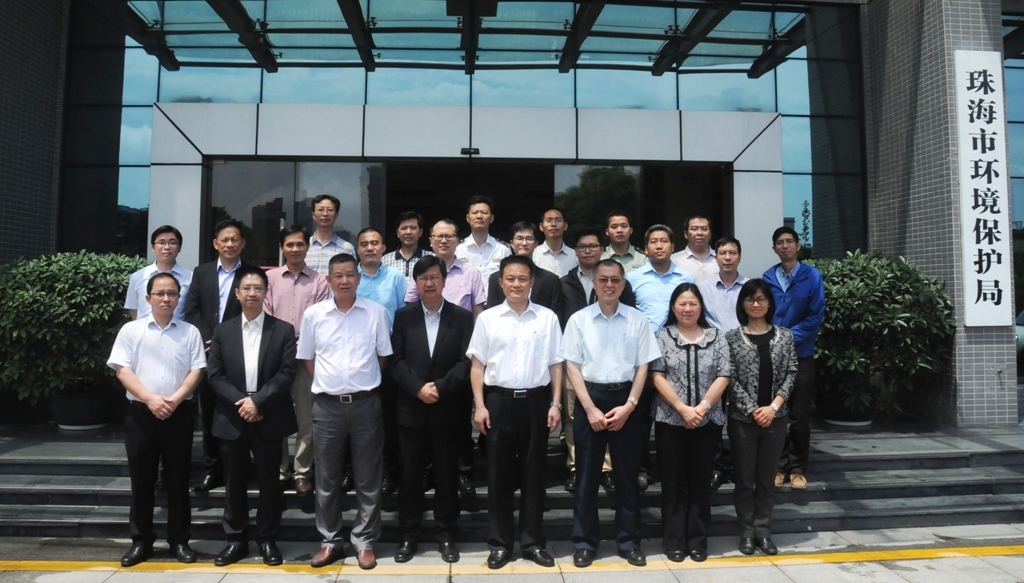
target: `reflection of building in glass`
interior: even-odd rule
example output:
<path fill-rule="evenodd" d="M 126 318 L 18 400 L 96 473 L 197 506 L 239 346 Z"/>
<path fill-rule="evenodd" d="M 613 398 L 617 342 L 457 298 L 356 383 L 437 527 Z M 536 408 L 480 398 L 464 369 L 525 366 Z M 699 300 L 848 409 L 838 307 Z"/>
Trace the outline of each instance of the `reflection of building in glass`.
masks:
<path fill-rule="evenodd" d="M 117 252 L 129 255 L 136 255 L 145 256 L 148 248 L 144 242 L 149 240 L 148 231 L 148 208 L 138 209 L 118 204 L 117 211 Z"/>
<path fill-rule="evenodd" d="M 256 245 L 256 261 L 261 265 L 277 265 L 278 234 L 286 223 L 287 215 L 284 209 L 284 199 L 277 198 L 264 204 L 252 207 L 252 241 L 247 241 L 247 245 Z"/>

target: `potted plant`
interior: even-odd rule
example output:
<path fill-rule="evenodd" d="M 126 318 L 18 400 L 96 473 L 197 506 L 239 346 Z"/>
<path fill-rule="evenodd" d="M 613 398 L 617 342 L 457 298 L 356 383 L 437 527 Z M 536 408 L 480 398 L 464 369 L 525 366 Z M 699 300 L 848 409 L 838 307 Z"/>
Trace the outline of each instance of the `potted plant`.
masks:
<path fill-rule="evenodd" d="M 120 393 L 113 371 L 105 365 L 118 330 L 130 318 L 122 306 L 130 274 L 146 264 L 145 259 L 115 254 L 59 253 L 28 260 L 21 259 L 0 267 L 0 357 L 5 366 L 0 369 L 0 390 L 16 392 L 18 398 L 33 403 L 50 398 L 51 411 L 59 425 L 97 425 L 109 422 L 119 402 L 116 398 Z"/>
<path fill-rule="evenodd" d="M 825 419 L 840 422 L 869 422 L 877 411 L 895 416 L 901 412 L 899 397 L 919 383 L 932 378 L 950 362 L 955 324 L 952 304 L 942 283 L 926 275 L 912 262 L 904 258 L 890 258 L 878 253 L 866 254 L 855 250 L 842 260 L 817 260 L 810 262 L 822 272 L 825 286 L 826 313 L 816 346 L 815 356 L 819 385 L 816 402 L 819 412 Z"/>

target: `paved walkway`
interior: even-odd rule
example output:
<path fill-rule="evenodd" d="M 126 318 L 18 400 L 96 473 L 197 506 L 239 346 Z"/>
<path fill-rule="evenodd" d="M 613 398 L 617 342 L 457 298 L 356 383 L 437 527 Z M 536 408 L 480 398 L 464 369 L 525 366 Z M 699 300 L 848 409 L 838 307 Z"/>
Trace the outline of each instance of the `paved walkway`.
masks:
<path fill-rule="evenodd" d="M 487 583 L 519 582 L 529 578 L 531 583 L 580 582 L 616 583 L 707 582 L 737 583 L 820 582 L 966 583 L 977 581 L 992 583 L 1024 581 L 1024 524 L 996 525 L 783 534 L 772 537 L 780 548 L 779 556 L 744 556 L 736 551 L 733 537 L 711 537 L 708 559 L 705 563 L 671 563 L 658 554 L 660 543 L 657 539 L 644 541 L 649 563 L 646 568 L 634 568 L 618 558 L 607 544 L 592 567 L 582 570 L 571 566 L 572 547 L 565 541 L 554 541 L 549 545 L 558 563 L 554 569 L 545 569 L 519 559 L 499 571 L 488 570 L 484 563 L 487 553 L 485 544 L 462 544 L 462 561 L 453 565 L 444 564 L 432 545 L 421 544 L 419 554 L 409 563 L 396 565 L 390 557 L 395 545 L 381 544 L 378 568 L 361 572 L 352 559 L 323 569 L 313 569 L 307 565 L 316 544 L 286 542 L 279 544 L 287 562 L 279 567 L 265 567 L 255 557 L 223 569 L 212 566 L 212 558 L 223 546 L 223 541 L 193 541 L 193 546 L 200 554 L 200 563 L 185 566 L 172 561 L 158 545 L 157 558 L 130 569 L 120 569 L 118 561 L 129 542 L 109 539 L 0 538 L 0 580 L 4 583 L 275 583 L 279 581 L 367 582 L 396 581 L 407 583 L 455 581 L 465 583 L 480 581 Z"/>

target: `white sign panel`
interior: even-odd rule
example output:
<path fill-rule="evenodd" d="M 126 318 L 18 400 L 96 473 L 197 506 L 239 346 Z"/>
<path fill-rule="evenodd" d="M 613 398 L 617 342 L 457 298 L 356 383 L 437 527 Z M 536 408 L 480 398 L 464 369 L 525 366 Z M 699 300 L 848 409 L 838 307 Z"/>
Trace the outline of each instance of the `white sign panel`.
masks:
<path fill-rule="evenodd" d="M 959 165 L 963 263 L 963 298 L 965 313 L 965 326 L 1008 326 L 1014 321 L 1011 300 L 1012 229 L 1009 206 L 1008 165 L 1006 149 L 1006 123 L 1002 60 L 999 53 L 994 51 L 955 51 L 956 111 Z"/>

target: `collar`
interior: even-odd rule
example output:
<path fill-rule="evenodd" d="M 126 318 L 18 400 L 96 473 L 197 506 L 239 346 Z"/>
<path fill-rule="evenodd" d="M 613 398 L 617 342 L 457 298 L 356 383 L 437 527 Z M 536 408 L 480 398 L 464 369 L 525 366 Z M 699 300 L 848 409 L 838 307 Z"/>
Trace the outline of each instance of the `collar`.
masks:
<path fill-rule="evenodd" d="M 545 253 L 553 255 L 569 255 L 567 249 L 567 245 L 563 242 L 562 246 L 560 250 L 556 252 L 551 249 L 545 240 L 538 248 L 542 254 Z"/>
<path fill-rule="evenodd" d="M 444 308 L 446 301 L 442 300 L 442 302 L 436 313 L 432 314 L 428 311 L 425 305 L 421 299 L 420 303 L 425 317 L 428 318 L 433 317 L 437 317 L 440 315 Z"/>
<path fill-rule="evenodd" d="M 494 308 L 497 312 L 498 316 L 500 316 L 511 313 L 517 317 L 521 318 L 522 316 L 516 313 L 509 305 L 507 299 Z M 523 314 L 532 313 L 537 316 L 536 304 L 530 300 L 527 307 Z"/>
<path fill-rule="evenodd" d="M 704 328 L 704 336 L 695 344 L 701 348 L 705 348 L 708 344 L 712 342 L 717 338 L 718 331 L 715 327 Z M 670 337 L 679 347 L 684 347 L 690 344 L 682 340 L 677 327 L 674 325 L 667 325 L 666 328 Z"/>
<path fill-rule="evenodd" d="M 298 276 L 304 275 L 310 278 L 314 278 L 317 276 L 316 272 L 311 269 L 308 265 L 304 264 L 298 275 L 293 275 L 290 269 L 288 269 L 287 265 L 281 266 L 281 270 L 282 276 L 288 276 L 293 278 L 298 279 Z"/>
<path fill-rule="evenodd" d="M 616 253 L 610 244 L 607 248 L 609 257 L 621 257 L 630 256 L 631 258 L 635 258 L 639 252 L 632 244 L 629 245 L 625 253 L 620 254 Z"/>
<path fill-rule="evenodd" d="M 256 318 L 252 320 L 247 320 L 243 312 L 241 316 L 243 330 L 245 329 L 247 324 L 251 322 L 256 324 L 259 330 L 263 329 L 265 321 L 265 312 L 261 310 L 260 314 Z"/>
<path fill-rule="evenodd" d="M 357 270 L 361 275 L 371 279 L 375 279 L 380 276 L 382 276 L 387 266 L 381 264 L 378 269 L 375 275 L 370 275 L 366 273 L 362 268 L 361 262 L 357 266 Z"/>
<path fill-rule="evenodd" d="M 793 268 L 789 274 L 789 278 L 792 282 L 793 279 L 800 270 L 802 266 L 802 262 L 797 261 Z M 780 280 L 785 277 L 785 272 L 783 267 L 780 262 L 776 267 L 776 272 L 777 276 Z"/>
<path fill-rule="evenodd" d="M 645 264 L 637 268 L 636 271 L 643 273 L 652 273 L 656 276 L 662 278 L 667 277 L 675 273 L 683 273 L 681 268 L 673 262 L 669 261 L 669 270 L 662 274 L 656 271 L 652 263 L 648 260 Z"/>
<path fill-rule="evenodd" d="M 232 273 L 240 267 L 242 263 L 241 259 L 237 262 L 234 268 L 229 270 L 224 266 L 220 258 L 218 256 L 217 263 L 217 268 L 218 272 L 222 271 L 226 273 Z"/>
<path fill-rule="evenodd" d="M 448 275 L 450 275 L 452 271 L 458 269 L 459 271 L 463 271 L 463 264 L 462 260 L 457 257 L 456 256 L 451 266 L 447 268 Z"/>
<path fill-rule="evenodd" d="M 169 273 L 179 275 L 184 275 L 185 270 L 180 263 L 176 262 L 169 271 L 165 272 L 161 272 L 155 261 L 154 263 L 150 265 L 151 270 L 154 274 L 158 272 L 163 273 Z"/>
<path fill-rule="evenodd" d="M 365 310 L 367 309 L 364 298 L 357 295 L 353 304 L 348 313 L 351 314 L 353 309 L 360 309 Z M 329 299 L 324 301 L 330 301 L 331 310 L 330 310 L 342 315 L 348 315 L 341 312 L 333 298 L 327 298 Z"/>
<path fill-rule="evenodd" d="M 714 258 L 716 255 L 715 250 L 709 248 L 709 253 L 707 257 L 703 259 L 698 258 L 692 251 L 688 244 L 683 251 L 685 257 L 692 258 L 703 263 L 707 263 L 714 260 Z"/>
<path fill-rule="evenodd" d="M 424 255 L 423 249 L 417 247 L 417 249 L 409 260 L 406 260 L 404 256 L 400 253 L 400 248 L 395 250 L 393 253 L 395 260 L 407 261 L 411 261 L 413 259 L 421 259 Z"/>
<path fill-rule="evenodd" d="M 741 286 L 748 280 L 743 276 L 738 274 L 736 279 L 731 286 L 725 284 L 722 280 L 720 274 L 714 281 L 716 288 L 720 289 L 729 290 L 737 286 Z"/>
<path fill-rule="evenodd" d="M 151 326 L 158 330 L 162 332 L 170 329 L 177 326 L 177 320 L 173 316 L 167 327 L 161 329 L 157 322 L 151 311 L 151 313 L 146 316 L 145 320 L 147 329 Z"/>
<path fill-rule="evenodd" d="M 496 238 L 489 234 L 488 235 L 483 245 L 477 245 L 475 239 L 471 233 L 465 240 L 467 247 L 474 247 L 478 249 L 482 249 L 489 245 L 496 246 L 498 242 Z"/>
<path fill-rule="evenodd" d="M 314 245 L 318 245 L 322 247 L 326 247 L 332 245 L 340 245 L 342 241 L 340 237 L 335 233 L 332 237 L 326 244 L 320 243 L 320 242 L 316 235 L 315 230 L 310 239 L 310 248 Z"/>
<path fill-rule="evenodd" d="M 594 319 L 603 318 L 607 320 L 612 319 L 605 316 L 602 310 L 599 302 L 595 302 L 586 308 L 590 309 L 594 309 Z M 624 308 L 626 307 L 620 300 L 617 305 L 615 314 L 613 314 L 613 317 L 621 317 L 626 318 L 627 316 Z"/>

